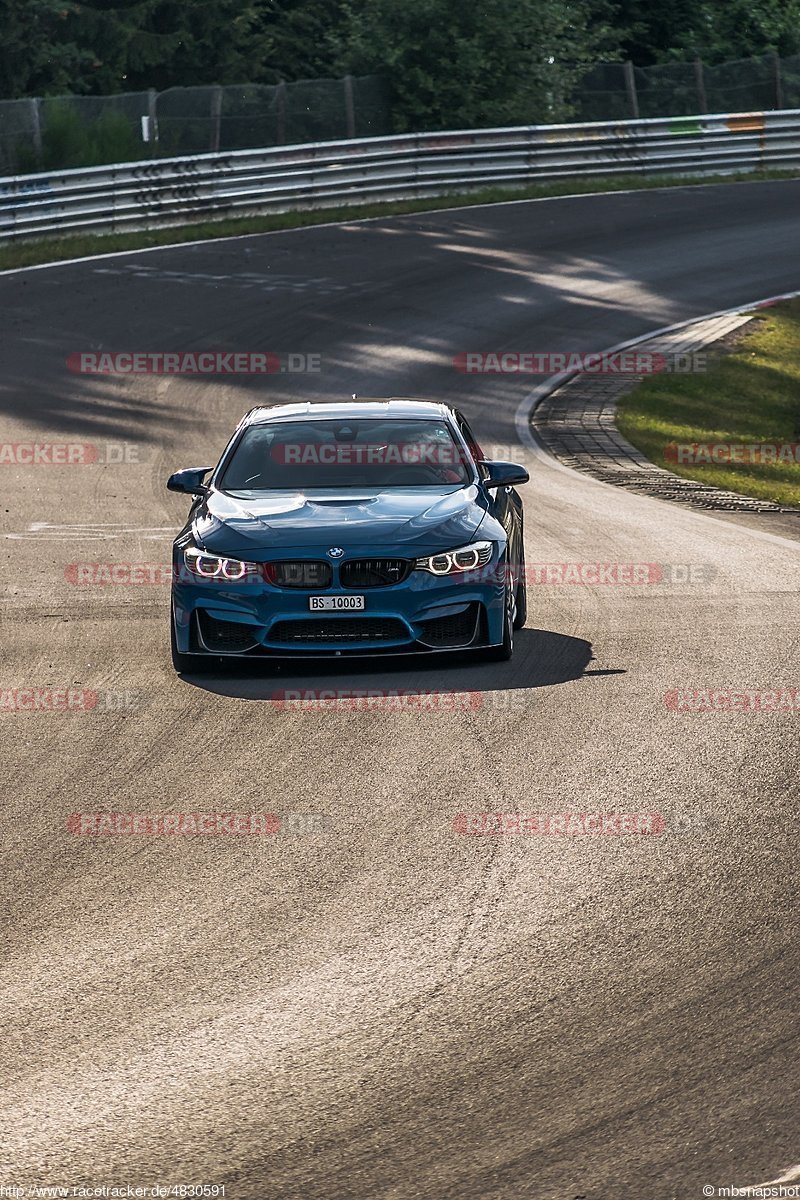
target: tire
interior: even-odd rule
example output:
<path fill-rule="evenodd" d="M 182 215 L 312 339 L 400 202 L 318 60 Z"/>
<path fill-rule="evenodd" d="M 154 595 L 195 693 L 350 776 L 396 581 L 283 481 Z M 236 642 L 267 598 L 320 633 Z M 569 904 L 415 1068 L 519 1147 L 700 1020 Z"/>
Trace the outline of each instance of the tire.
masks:
<path fill-rule="evenodd" d="M 516 613 L 513 624 L 513 629 L 520 629 L 524 627 L 527 619 L 527 586 L 524 553 L 519 564 L 520 576 L 517 584 L 516 607 Z"/>
<path fill-rule="evenodd" d="M 199 656 L 180 652 L 177 648 L 173 611 L 170 609 L 170 644 L 172 665 L 175 671 L 180 674 L 189 673 L 198 669 L 198 660 Z"/>
<path fill-rule="evenodd" d="M 506 585 L 505 598 L 503 632 L 503 640 L 499 645 L 490 647 L 485 652 L 487 661 L 500 662 L 509 661 L 513 654 L 513 633 L 515 626 L 515 593 L 517 589 L 513 590 Z"/>

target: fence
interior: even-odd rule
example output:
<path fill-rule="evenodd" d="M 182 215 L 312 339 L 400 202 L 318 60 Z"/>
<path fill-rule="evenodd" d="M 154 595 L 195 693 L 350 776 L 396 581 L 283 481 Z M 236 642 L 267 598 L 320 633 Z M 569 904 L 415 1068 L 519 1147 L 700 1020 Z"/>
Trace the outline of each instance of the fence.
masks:
<path fill-rule="evenodd" d="M 338 80 L 314 80 L 268 86 L 251 84 L 181 88 L 105 96 L 78 96 L 0 101 L 0 175 L 222 151 L 372 136 L 389 136 L 393 131 L 389 83 L 377 76 L 348 77 Z M 577 72 L 571 94 L 550 101 L 547 112 L 519 111 L 511 119 L 514 123 L 603 121 L 680 116 L 718 112 L 767 111 L 800 107 L 800 56 L 780 58 L 772 54 L 711 67 L 699 61 L 669 63 L 642 68 L 626 63 L 598 64 Z"/>
<path fill-rule="evenodd" d="M 760 110 L 777 110 L 800 107 L 800 56 L 781 58 L 774 54 L 710 66 L 698 58 L 690 62 L 672 62 L 641 68 L 629 63 L 598 64 L 588 69 L 577 84 L 573 97 L 574 119 L 583 121 L 670 116 Z"/>
<path fill-rule="evenodd" d="M 252 84 L 174 88 L 158 93 L 154 90 L 106 96 L 69 96 L 0 101 L 0 175 L 138 160 L 144 156 L 164 157 L 346 138 L 388 135 L 391 127 L 387 88 L 379 76 L 348 77 L 338 80 L 314 80 L 268 86 Z"/>
<path fill-rule="evenodd" d="M 800 110 L 605 123 L 573 124 L 424 134 L 312 144 L 211 155 L 0 179 L 0 239 L 74 232 L 108 232 L 159 227 L 252 214 L 434 196 L 495 185 L 512 186 L 542 181 L 621 175 L 702 175 L 800 167 Z"/>

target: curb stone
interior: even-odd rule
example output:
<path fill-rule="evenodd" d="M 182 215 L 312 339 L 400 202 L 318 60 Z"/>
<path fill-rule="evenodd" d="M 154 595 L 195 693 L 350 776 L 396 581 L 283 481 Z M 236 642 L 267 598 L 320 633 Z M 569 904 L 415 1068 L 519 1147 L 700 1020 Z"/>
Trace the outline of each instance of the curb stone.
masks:
<path fill-rule="evenodd" d="M 644 379 L 645 375 L 607 376 L 578 374 L 558 385 L 541 399 L 531 418 L 532 427 L 542 445 L 564 465 L 620 487 L 707 510 L 755 513 L 797 514 L 800 510 L 727 491 L 678 476 L 654 464 L 622 436 L 615 426 L 616 403 Z M 667 355 L 695 353 L 739 330 L 758 316 L 751 311 L 741 311 L 709 317 L 636 343 L 637 351 Z"/>

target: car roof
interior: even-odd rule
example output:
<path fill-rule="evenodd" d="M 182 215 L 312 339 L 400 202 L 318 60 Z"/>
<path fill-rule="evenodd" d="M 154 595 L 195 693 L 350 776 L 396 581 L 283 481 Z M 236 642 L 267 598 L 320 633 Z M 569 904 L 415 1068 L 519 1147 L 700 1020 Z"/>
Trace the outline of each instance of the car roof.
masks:
<path fill-rule="evenodd" d="M 415 418 L 442 419 L 452 414 L 452 408 L 440 402 L 401 398 L 364 398 L 358 397 L 344 400 L 336 399 L 316 401 L 307 401 L 256 407 L 249 411 L 242 420 L 242 425 L 250 425 L 301 417 L 307 420 L 357 416 L 361 418 Z"/>

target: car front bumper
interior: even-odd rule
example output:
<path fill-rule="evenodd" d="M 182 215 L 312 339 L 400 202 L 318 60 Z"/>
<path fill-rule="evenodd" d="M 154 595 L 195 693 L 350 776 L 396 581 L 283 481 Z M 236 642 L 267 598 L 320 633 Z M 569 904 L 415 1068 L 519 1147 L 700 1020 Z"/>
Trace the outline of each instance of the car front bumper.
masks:
<path fill-rule="evenodd" d="M 419 653 L 426 654 L 499 644 L 503 638 L 504 594 L 503 571 L 498 568 L 497 550 L 492 562 L 479 571 L 453 576 L 436 576 L 414 569 L 404 582 L 384 586 L 346 589 L 335 584 L 325 589 L 278 588 L 259 578 L 236 583 L 197 579 L 183 566 L 182 549 L 175 547 L 172 602 L 177 650 L 182 653 L 244 658 L 273 657 L 331 657 Z M 350 596 L 364 594 L 365 609 L 345 612 L 312 612 L 308 604 L 310 595 Z M 362 554 L 351 557 L 386 557 L 392 552 L 370 550 L 369 555 Z M 319 559 L 319 553 L 293 556 Z"/>

